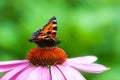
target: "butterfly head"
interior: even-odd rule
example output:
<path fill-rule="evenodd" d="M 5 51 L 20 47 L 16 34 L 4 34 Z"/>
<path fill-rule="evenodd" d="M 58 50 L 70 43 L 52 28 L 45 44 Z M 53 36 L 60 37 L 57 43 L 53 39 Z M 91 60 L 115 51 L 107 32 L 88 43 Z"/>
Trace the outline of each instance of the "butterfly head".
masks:
<path fill-rule="evenodd" d="M 33 42 L 35 42 L 38 46 L 43 47 L 52 47 L 61 42 L 56 39 L 57 31 L 57 22 L 55 17 L 52 17 L 49 21 L 43 28 L 38 30 L 39 31 L 34 32 L 32 38 L 28 41 Z"/>

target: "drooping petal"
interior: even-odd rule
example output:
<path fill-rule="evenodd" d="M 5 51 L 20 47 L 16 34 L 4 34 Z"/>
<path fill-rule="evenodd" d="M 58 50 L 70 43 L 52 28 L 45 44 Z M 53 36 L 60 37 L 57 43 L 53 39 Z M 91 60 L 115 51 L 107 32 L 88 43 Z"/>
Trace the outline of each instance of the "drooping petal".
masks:
<path fill-rule="evenodd" d="M 0 72 L 4 72 L 15 68 L 20 65 L 22 65 L 28 63 L 28 60 L 17 60 L 13 61 L 6 61 L 0 62 Z"/>
<path fill-rule="evenodd" d="M 28 60 L 14 60 L 10 61 L 4 61 L 0 62 L 0 65 L 6 65 L 13 64 L 17 64 L 21 63 L 28 62 Z"/>
<path fill-rule="evenodd" d="M 17 66 L 16 68 L 12 70 L 5 73 L 0 80 L 16 80 L 14 79 L 10 79 L 13 77 L 21 71 L 28 66 L 28 64 L 24 64 L 24 65 Z"/>
<path fill-rule="evenodd" d="M 30 66 L 27 68 L 23 70 L 25 71 L 21 71 L 23 72 L 14 80 L 28 80 L 28 76 L 29 76 L 31 71 L 35 69 L 37 67 Z"/>
<path fill-rule="evenodd" d="M 97 57 L 95 56 L 82 56 L 84 57 L 71 58 L 67 59 L 66 62 L 69 63 L 74 63 L 78 64 L 85 63 L 92 63 L 96 61 L 97 59 Z"/>
<path fill-rule="evenodd" d="M 31 71 L 33 72 L 30 72 L 30 74 L 27 80 L 51 80 L 50 72 L 49 71 L 47 67 L 42 67 L 40 66 L 35 69 Z"/>
<path fill-rule="evenodd" d="M 86 80 L 78 71 L 73 68 L 69 66 L 63 65 L 65 66 L 61 65 L 57 65 L 57 66 L 61 71 L 65 77 L 66 79 L 64 80 Z"/>
<path fill-rule="evenodd" d="M 51 66 L 51 70 L 52 80 L 66 80 L 65 77 L 61 71 L 55 66 Z"/>
<path fill-rule="evenodd" d="M 99 64 L 94 64 L 96 63 L 92 64 L 94 63 L 88 64 L 79 64 L 69 63 L 65 63 L 68 65 L 78 70 L 92 73 L 100 73 L 109 69 L 110 68 L 108 68 L 104 66 Z"/>

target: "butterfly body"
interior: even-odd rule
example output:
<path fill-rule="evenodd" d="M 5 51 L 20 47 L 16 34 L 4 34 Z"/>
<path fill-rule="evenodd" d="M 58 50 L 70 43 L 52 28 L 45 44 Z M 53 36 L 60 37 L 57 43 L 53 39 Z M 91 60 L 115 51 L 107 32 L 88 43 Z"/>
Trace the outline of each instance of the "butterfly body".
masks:
<path fill-rule="evenodd" d="M 49 24 L 46 24 L 43 28 L 38 30 L 39 31 L 34 32 L 32 38 L 28 41 L 32 42 L 35 42 L 38 46 L 43 47 L 52 47 L 61 42 L 56 39 L 57 31 L 57 22 L 55 17 L 52 17 L 48 23 Z"/>

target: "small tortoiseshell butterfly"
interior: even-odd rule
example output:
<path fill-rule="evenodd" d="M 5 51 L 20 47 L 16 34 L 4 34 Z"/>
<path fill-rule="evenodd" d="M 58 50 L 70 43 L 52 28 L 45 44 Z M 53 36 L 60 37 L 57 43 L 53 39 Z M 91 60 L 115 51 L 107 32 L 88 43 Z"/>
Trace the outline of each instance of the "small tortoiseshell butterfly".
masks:
<path fill-rule="evenodd" d="M 39 31 L 34 32 L 32 38 L 28 41 L 33 42 L 35 42 L 38 46 L 43 47 L 52 47 L 61 42 L 56 39 L 57 31 L 57 22 L 55 17 L 53 16 L 49 21 L 43 28 L 38 30 Z"/>

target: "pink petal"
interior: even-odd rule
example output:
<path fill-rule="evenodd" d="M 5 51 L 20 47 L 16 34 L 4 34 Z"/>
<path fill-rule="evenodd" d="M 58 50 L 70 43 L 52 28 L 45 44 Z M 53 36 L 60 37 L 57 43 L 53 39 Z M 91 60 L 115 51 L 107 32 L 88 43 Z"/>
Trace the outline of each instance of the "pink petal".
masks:
<path fill-rule="evenodd" d="M 31 71 L 35 69 L 35 67 L 30 66 L 27 68 L 23 70 L 25 71 L 21 71 L 23 72 L 14 80 L 28 80 L 28 77 Z"/>
<path fill-rule="evenodd" d="M 13 80 L 15 79 L 10 79 L 17 74 L 19 72 L 28 66 L 28 64 L 23 64 L 25 65 L 21 65 L 12 70 L 5 73 L 0 80 Z"/>
<path fill-rule="evenodd" d="M 17 64 L 21 63 L 28 62 L 28 60 L 15 60 L 11 61 L 4 61 L 0 62 L 0 65 L 4 65 L 13 64 Z"/>
<path fill-rule="evenodd" d="M 0 72 L 4 72 L 15 68 L 20 65 L 28 63 L 28 61 L 26 60 L 17 60 L 13 61 L 8 61 L 0 62 Z"/>
<path fill-rule="evenodd" d="M 78 64 L 85 63 L 92 63 L 96 61 L 97 59 L 97 57 L 93 56 L 82 56 L 84 57 L 71 58 L 67 59 L 66 62 L 74 63 Z"/>
<path fill-rule="evenodd" d="M 64 75 L 66 79 L 64 80 L 86 80 L 78 71 L 73 68 L 69 66 L 57 65 L 57 66 L 61 71 Z"/>
<path fill-rule="evenodd" d="M 51 80 L 51 77 L 49 69 L 46 67 L 43 68 L 43 73 L 42 74 L 43 78 L 38 79 L 40 80 Z M 46 74 L 47 72 L 47 76 Z"/>
<path fill-rule="evenodd" d="M 66 63 L 66 64 L 75 68 L 75 69 L 87 72 L 94 73 L 100 73 L 109 69 L 109 68 L 106 67 L 102 65 L 98 64 L 92 64 L 94 63 L 88 64 L 78 64 L 80 65 L 71 63 Z"/>
<path fill-rule="evenodd" d="M 30 72 L 30 74 L 27 80 L 51 80 L 50 73 L 48 69 L 49 68 L 38 66 L 40 67 L 35 68 L 37 69 L 32 70 L 32 72 Z"/>
<path fill-rule="evenodd" d="M 51 66 L 51 70 L 52 80 L 66 80 L 64 76 L 59 69 L 55 66 Z"/>

